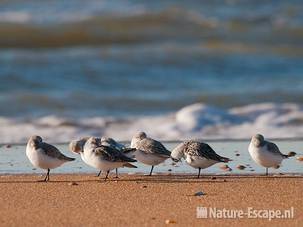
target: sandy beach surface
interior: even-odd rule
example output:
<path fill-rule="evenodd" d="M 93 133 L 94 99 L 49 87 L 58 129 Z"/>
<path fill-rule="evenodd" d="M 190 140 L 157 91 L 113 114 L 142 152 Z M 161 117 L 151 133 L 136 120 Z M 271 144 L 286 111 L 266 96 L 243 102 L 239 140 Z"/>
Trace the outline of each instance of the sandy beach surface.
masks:
<path fill-rule="evenodd" d="M 37 175 L 0 175 L 0 226 L 165 226 L 169 225 L 180 226 L 230 225 L 235 226 L 253 226 L 260 224 L 267 226 L 302 226 L 303 215 L 303 178 L 299 176 L 289 176 L 285 175 L 265 177 L 261 176 L 202 176 L 201 180 L 188 175 L 157 175 L 152 177 L 135 175 L 121 175 L 119 179 L 110 178 L 107 182 L 101 181 L 95 176 L 91 174 L 73 175 L 66 174 L 50 175 L 50 182 L 37 182 L 43 176 Z M 294 217 L 289 219 L 249 219 L 245 217 L 240 219 L 231 219 L 197 218 L 196 207 L 210 207 L 221 209 L 247 210 L 247 206 L 262 210 L 267 209 L 276 209 L 281 210 L 294 208 Z M 203 196 L 194 196 L 198 192 L 204 192 Z"/>

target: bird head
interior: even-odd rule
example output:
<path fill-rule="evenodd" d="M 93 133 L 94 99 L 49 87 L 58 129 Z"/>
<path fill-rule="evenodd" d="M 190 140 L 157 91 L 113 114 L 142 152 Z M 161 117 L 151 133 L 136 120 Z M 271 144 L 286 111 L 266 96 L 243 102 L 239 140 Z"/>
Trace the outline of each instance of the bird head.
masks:
<path fill-rule="evenodd" d="M 86 142 L 89 138 L 87 137 L 83 137 L 85 138 L 81 138 L 80 140 L 74 140 L 70 142 L 69 146 L 69 150 L 72 152 L 80 154 L 78 153 L 83 152 L 83 149 Z"/>
<path fill-rule="evenodd" d="M 257 134 L 253 136 L 251 141 L 254 145 L 254 146 L 258 147 L 262 146 L 265 140 L 263 136 L 264 135 L 258 134 Z"/>
<path fill-rule="evenodd" d="M 34 135 L 30 137 L 28 143 L 31 147 L 37 147 L 39 144 L 40 143 L 42 142 L 42 138 L 40 136 Z"/>
<path fill-rule="evenodd" d="M 131 148 L 136 148 L 138 142 L 146 138 L 147 138 L 147 137 L 146 133 L 141 131 L 141 132 L 136 133 L 133 137 L 131 143 Z"/>

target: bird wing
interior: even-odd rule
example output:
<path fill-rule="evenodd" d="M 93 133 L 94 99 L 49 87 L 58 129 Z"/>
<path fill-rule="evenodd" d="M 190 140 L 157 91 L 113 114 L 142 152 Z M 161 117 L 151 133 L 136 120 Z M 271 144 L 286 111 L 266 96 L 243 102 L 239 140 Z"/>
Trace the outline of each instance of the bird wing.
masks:
<path fill-rule="evenodd" d="M 108 146 L 109 146 L 118 150 L 123 150 L 125 147 L 123 144 L 119 143 L 112 138 L 106 138 L 102 143 L 101 145 Z"/>
<path fill-rule="evenodd" d="M 72 158 L 66 156 L 59 151 L 56 147 L 52 145 L 47 143 L 41 142 L 39 145 L 41 149 L 42 149 L 45 154 L 51 157 L 56 158 L 61 160 L 72 161 L 76 159 Z"/>
<path fill-rule="evenodd" d="M 122 152 L 125 154 L 127 154 L 131 152 L 134 152 L 138 149 L 134 148 L 128 148 L 126 147 L 122 149 Z"/>
<path fill-rule="evenodd" d="M 286 158 L 289 156 L 284 154 L 283 154 L 275 143 L 269 142 L 267 142 L 267 150 L 272 153 L 274 154 L 284 156 L 282 157 Z"/>
<path fill-rule="evenodd" d="M 114 148 L 107 146 L 100 146 L 94 149 L 94 153 L 101 158 L 108 161 L 113 162 L 135 162 L 137 161 L 133 159 L 126 156 L 120 151 Z"/>
<path fill-rule="evenodd" d="M 192 141 L 194 142 L 190 142 L 187 147 L 187 153 L 190 155 L 195 156 L 199 156 L 207 159 L 216 161 L 221 162 L 226 162 L 230 159 L 221 156 L 216 153 L 208 144 L 200 142 Z"/>
<path fill-rule="evenodd" d="M 149 153 L 159 155 L 161 156 L 170 157 L 171 153 L 171 152 L 167 150 L 161 142 L 154 140 L 150 138 L 145 138 L 138 142 L 138 147 L 136 148 L 146 153 Z"/>

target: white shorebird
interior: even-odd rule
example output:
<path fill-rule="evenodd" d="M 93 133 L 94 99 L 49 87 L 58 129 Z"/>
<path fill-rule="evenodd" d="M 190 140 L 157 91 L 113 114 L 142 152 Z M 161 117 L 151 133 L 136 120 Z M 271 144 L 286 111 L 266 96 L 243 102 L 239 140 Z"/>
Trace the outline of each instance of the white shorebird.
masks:
<path fill-rule="evenodd" d="M 171 152 L 166 149 L 163 144 L 158 141 L 154 140 L 155 139 L 148 138 L 144 132 L 138 132 L 132 139 L 131 144 L 131 148 L 136 148 L 135 156 L 137 160 L 147 165 L 152 165 L 151 170 L 149 175 L 151 176 L 153 171 L 154 166 L 159 164 L 163 162 L 170 157 Z"/>
<path fill-rule="evenodd" d="M 192 140 L 188 141 L 187 141 L 180 144 L 173 150 L 171 154 L 171 158 L 176 162 L 181 160 L 181 158 L 184 158 L 188 164 L 194 168 L 198 168 L 199 172 L 198 173 L 198 179 L 200 176 L 201 169 L 204 169 L 209 167 L 217 163 L 222 162 L 227 162 L 231 161 L 229 158 L 223 157 L 217 154 L 208 144 Z"/>
<path fill-rule="evenodd" d="M 118 150 L 109 146 L 107 146 L 101 145 L 101 139 L 99 138 L 94 137 L 90 137 L 85 143 L 83 150 L 83 152 L 80 152 L 82 157 L 83 154 L 83 160 L 89 165 L 93 167 L 102 171 L 106 171 L 107 173 L 105 179 L 105 181 L 108 177 L 109 172 L 114 169 L 122 167 L 136 168 L 138 168 L 130 163 L 131 162 L 136 162 L 136 160 L 128 157 Z"/>
<path fill-rule="evenodd" d="M 106 146 L 107 146 L 111 147 L 120 151 L 126 156 L 130 158 L 135 158 L 134 152 L 135 154 L 136 149 L 127 147 L 123 144 L 116 142 L 113 138 L 107 137 L 101 137 L 101 145 Z M 118 178 L 118 168 L 116 168 L 116 178 Z M 100 171 L 98 175 L 99 177 L 102 171 Z"/>
<path fill-rule="evenodd" d="M 263 136 L 259 134 L 256 134 L 256 135 L 252 137 L 248 150 L 253 160 L 258 164 L 266 168 L 266 175 L 268 175 L 268 168 L 272 167 L 274 168 L 278 168 L 283 160 L 284 159 L 288 158 L 289 156 L 282 153 L 280 151 L 277 145 L 271 142 L 265 140 Z"/>
<path fill-rule="evenodd" d="M 125 155 L 130 158 L 134 158 L 134 153 L 136 149 L 130 148 L 128 148 L 124 145 L 115 141 L 114 139 L 105 137 L 101 137 L 101 145 L 105 146 L 109 146 L 113 148 L 121 151 Z M 83 151 L 84 151 L 84 146 L 89 137 L 85 137 L 78 140 L 74 140 L 70 142 L 69 146 L 69 150 L 75 153 L 80 154 L 81 158 L 86 164 L 90 165 L 85 159 Z M 118 170 L 116 167 L 116 178 L 118 178 Z M 97 175 L 98 177 L 101 175 L 102 171 L 101 169 Z"/>
<path fill-rule="evenodd" d="M 45 178 L 44 181 L 49 181 L 49 177 L 50 169 L 53 169 L 58 167 L 65 163 L 66 162 L 73 161 L 76 159 L 68 157 L 64 155 L 55 147 L 42 141 L 42 138 L 39 136 L 31 136 L 27 144 L 26 150 L 26 154 L 31 163 L 36 167 L 37 167 L 48 170 Z"/>

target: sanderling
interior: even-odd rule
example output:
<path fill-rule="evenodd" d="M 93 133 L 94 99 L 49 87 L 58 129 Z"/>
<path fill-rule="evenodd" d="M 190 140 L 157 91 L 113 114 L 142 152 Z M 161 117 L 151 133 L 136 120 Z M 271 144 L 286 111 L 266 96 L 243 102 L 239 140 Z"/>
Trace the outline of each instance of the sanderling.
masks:
<path fill-rule="evenodd" d="M 90 137 L 84 137 L 78 140 L 75 140 L 71 141 L 69 145 L 69 149 L 70 151 L 75 153 L 80 154 L 81 158 L 85 164 L 86 163 L 88 166 L 89 164 L 85 159 L 83 151 L 84 151 L 84 146 L 86 142 Z M 100 176 L 102 171 L 99 171 L 99 173 L 97 175 L 98 178 Z"/>
<path fill-rule="evenodd" d="M 119 150 L 124 153 L 127 157 L 134 158 L 135 158 L 135 154 L 134 154 L 136 150 L 135 148 L 129 148 L 127 147 L 123 144 L 116 142 L 113 138 L 105 137 L 101 137 L 101 145 L 108 146 L 109 146 L 118 150 Z"/>
<path fill-rule="evenodd" d="M 64 163 L 66 162 L 75 160 L 75 158 L 71 158 L 64 155 L 55 147 L 42 141 L 42 138 L 39 136 L 31 136 L 27 144 L 26 150 L 26 154 L 31 163 L 36 167 L 37 167 L 48 170 L 45 178 L 44 181 L 49 181 L 49 177 L 50 169 L 53 169 L 60 166 Z"/>
<path fill-rule="evenodd" d="M 258 164 L 266 168 L 266 175 L 268 175 L 268 168 L 272 167 L 277 168 L 279 167 L 283 159 L 289 158 L 287 157 L 289 156 L 282 153 L 281 153 L 277 145 L 271 142 L 265 140 L 263 136 L 259 134 L 253 136 L 249 145 L 249 146 L 248 150 L 253 160 Z"/>
<path fill-rule="evenodd" d="M 112 147 L 108 146 L 101 145 L 101 138 L 91 137 L 86 142 L 84 146 L 83 153 L 82 151 L 84 158 L 85 162 L 89 165 L 100 170 L 108 172 L 107 173 L 105 179 L 106 180 L 111 169 L 112 170 L 121 167 L 137 168 L 137 167 L 128 162 L 135 162 L 137 161 L 131 158 L 130 158 L 125 155 L 120 151 Z"/>
<path fill-rule="evenodd" d="M 163 162 L 168 158 L 170 158 L 170 156 L 171 152 L 166 149 L 163 144 L 158 141 L 154 140 L 155 139 L 148 138 L 144 132 L 138 132 L 132 139 L 131 144 L 131 148 L 136 148 L 135 156 L 137 160 L 147 165 L 152 165 L 151 170 L 149 176 L 150 174 L 151 177 L 154 166 L 159 164 Z"/>
<path fill-rule="evenodd" d="M 101 137 L 101 144 L 105 146 L 109 146 L 114 148 L 118 150 L 122 150 L 126 148 L 127 147 L 123 144 L 119 143 L 112 138 L 108 137 L 103 137 L 105 136 Z"/>
<path fill-rule="evenodd" d="M 120 151 L 126 156 L 130 158 L 135 158 L 134 152 L 135 154 L 136 149 L 132 148 L 128 148 L 123 144 L 116 142 L 113 138 L 107 137 L 101 137 L 101 145 L 105 146 L 109 146 Z M 118 168 L 116 168 L 116 178 L 118 178 Z M 101 170 L 98 175 L 98 177 L 101 173 Z"/>
<path fill-rule="evenodd" d="M 84 153 L 84 146 L 86 142 L 90 137 L 84 137 L 78 140 L 75 140 L 71 141 L 69 145 L 69 149 L 70 151 L 75 153 L 80 154 L 81 158 L 85 164 L 90 165 L 85 159 L 84 155 L 83 151 Z M 97 175 L 98 178 L 101 175 L 102 171 L 103 170 L 100 170 Z"/>
<path fill-rule="evenodd" d="M 223 157 L 217 154 L 208 144 L 192 140 L 188 141 L 187 141 L 180 144 L 173 150 L 171 154 L 171 158 L 176 162 L 181 160 L 181 158 L 184 158 L 189 165 L 195 168 L 199 168 L 198 175 L 198 179 L 200 176 L 200 171 L 213 165 L 220 162 L 227 162 L 231 161 L 229 158 Z"/>

